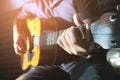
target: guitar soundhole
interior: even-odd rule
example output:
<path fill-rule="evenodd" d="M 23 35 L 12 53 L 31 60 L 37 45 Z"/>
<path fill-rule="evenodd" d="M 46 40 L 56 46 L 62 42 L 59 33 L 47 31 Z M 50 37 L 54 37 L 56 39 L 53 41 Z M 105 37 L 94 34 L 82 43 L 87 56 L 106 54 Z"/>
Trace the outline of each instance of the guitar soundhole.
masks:
<path fill-rule="evenodd" d="M 30 49 L 29 48 L 28 55 L 28 61 L 31 61 L 33 56 L 34 56 L 34 52 Z"/>

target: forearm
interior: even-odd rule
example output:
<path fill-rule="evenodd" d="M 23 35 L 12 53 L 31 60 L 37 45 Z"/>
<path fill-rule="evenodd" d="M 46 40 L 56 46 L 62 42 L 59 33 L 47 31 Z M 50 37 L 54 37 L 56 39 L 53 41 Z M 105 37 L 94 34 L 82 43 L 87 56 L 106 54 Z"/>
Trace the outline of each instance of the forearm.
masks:
<path fill-rule="evenodd" d="M 22 37 L 29 36 L 30 35 L 27 25 L 26 19 L 21 19 L 17 18 L 14 20 L 13 29 L 14 34 L 18 34 L 18 36 L 24 36 Z"/>
<path fill-rule="evenodd" d="M 14 21 L 13 28 L 13 41 L 14 49 L 16 54 L 20 55 L 24 53 L 25 53 L 27 48 L 26 47 L 26 35 L 27 37 L 25 30 L 25 26 L 26 28 L 25 24 L 26 25 L 24 21 L 25 20 L 20 20 L 16 18 Z"/>

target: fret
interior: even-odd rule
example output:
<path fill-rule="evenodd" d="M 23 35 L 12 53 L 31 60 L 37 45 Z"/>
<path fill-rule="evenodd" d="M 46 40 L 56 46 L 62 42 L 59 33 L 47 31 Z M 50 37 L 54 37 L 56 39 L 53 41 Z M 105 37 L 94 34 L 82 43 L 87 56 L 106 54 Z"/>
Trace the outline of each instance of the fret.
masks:
<path fill-rule="evenodd" d="M 49 33 L 47 36 L 47 45 L 52 45 L 57 44 L 58 35 L 57 31 L 55 32 Z"/>

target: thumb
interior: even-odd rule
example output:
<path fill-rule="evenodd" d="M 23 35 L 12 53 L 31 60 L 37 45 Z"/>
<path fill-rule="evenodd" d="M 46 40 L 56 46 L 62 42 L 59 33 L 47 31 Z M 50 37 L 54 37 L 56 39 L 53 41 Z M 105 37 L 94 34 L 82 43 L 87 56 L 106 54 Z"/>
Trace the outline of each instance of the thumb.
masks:
<path fill-rule="evenodd" d="M 73 21 L 76 26 L 79 26 L 84 24 L 77 13 L 76 12 L 73 16 Z"/>

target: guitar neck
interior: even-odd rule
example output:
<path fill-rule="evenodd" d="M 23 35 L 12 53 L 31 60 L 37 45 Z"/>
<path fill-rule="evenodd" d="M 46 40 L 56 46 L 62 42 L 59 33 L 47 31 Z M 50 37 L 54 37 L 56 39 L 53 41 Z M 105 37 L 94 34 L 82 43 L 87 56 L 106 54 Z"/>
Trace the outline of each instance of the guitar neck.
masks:
<path fill-rule="evenodd" d="M 43 46 L 48 45 L 53 45 L 57 44 L 58 37 L 62 34 L 64 30 L 55 31 L 51 31 L 47 30 L 49 31 L 43 31 L 41 36 L 40 37 L 40 45 L 45 45 Z M 83 40 L 84 39 L 90 40 L 91 36 L 90 33 L 91 35 L 90 30 L 90 26 L 86 26 L 82 25 L 84 26 L 78 26 L 74 28 L 76 28 L 80 31 L 79 35 L 80 33 Z M 81 30 L 82 30 L 82 31 L 81 32 Z"/>

